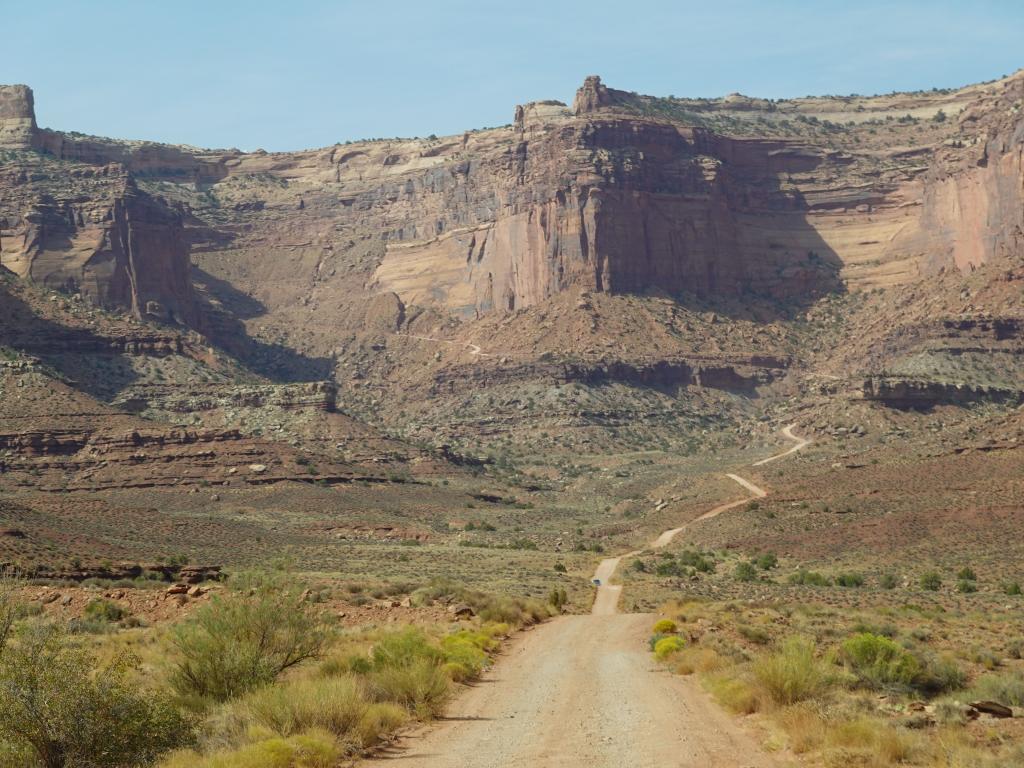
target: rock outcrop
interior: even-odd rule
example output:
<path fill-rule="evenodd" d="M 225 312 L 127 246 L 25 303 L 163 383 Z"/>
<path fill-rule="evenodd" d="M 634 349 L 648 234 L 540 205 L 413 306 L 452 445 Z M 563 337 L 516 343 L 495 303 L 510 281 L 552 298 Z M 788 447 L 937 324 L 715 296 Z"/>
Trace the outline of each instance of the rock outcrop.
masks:
<path fill-rule="evenodd" d="M 37 128 L 35 119 L 33 91 L 25 85 L 0 85 L 0 149 L 27 149 L 32 147 Z"/>

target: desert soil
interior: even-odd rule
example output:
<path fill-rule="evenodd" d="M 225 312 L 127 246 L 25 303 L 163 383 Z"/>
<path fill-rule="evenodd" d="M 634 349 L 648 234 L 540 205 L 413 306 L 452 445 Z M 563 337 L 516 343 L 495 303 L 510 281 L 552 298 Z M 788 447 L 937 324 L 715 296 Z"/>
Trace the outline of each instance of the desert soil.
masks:
<path fill-rule="evenodd" d="M 448 714 L 437 726 L 402 740 L 398 747 L 371 762 L 394 762 L 406 768 L 435 768 L 457 766 L 464 768 L 550 768 L 576 766 L 599 768 L 689 766 L 705 768 L 758 768 L 776 765 L 757 744 L 691 682 L 657 666 L 646 646 L 652 617 L 641 614 L 563 616 L 523 634 L 492 672 L 455 701 Z"/>
<path fill-rule="evenodd" d="M 652 616 L 616 612 L 623 587 L 609 583 L 622 559 L 629 554 L 603 560 L 593 576 L 600 582 L 591 616 L 563 616 L 524 633 L 495 668 L 457 700 L 440 723 L 403 739 L 396 747 L 378 756 L 373 762 L 395 761 L 406 768 L 439 768 L 444 765 L 471 768 L 558 768 L 574 766 L 597 768 L 688 766 L 704 768 L 758 768 L 778 765 L 759 745 L 690 681 L 656 665 L 646 646 Z M 729 477 L 759 498 L 768 492 L 732 473 Z M 650 545 L 653 549 L 665 546 L 683 527 L 664 532 Z M 782 433 L 797 444 L 777 458 L 804 447 L 808 442 L 794 435 L 790 425 Z M 717 507 L 697 520 L 709 517 L 749 501 L 749 497 Z"/>

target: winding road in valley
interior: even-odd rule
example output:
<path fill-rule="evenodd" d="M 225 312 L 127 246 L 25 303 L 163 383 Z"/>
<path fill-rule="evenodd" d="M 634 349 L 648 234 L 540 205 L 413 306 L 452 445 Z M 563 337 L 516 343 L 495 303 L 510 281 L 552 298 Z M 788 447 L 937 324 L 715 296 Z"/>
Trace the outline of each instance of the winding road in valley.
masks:
<path fill-rule="evenodd" d="M 651 620 L 650 615 L 617 613 L 622 586 L 610 583 L 622 559 L 638 553 L 634 552 L 603 560 L 594 575 L 600 582 L 591 615 L 563 616 L 521 633 L 491 671 L 454 701 L 445 718 L 402 739 L 398 744 L 369 761 L 411 768 L 731 768 L 775 768 L 778 764 L 728 715 L 718 708 L 695 683 L 657 667 L 646 646 Z M 663 532 L 647 548 L 665 548 L 682 530 L 768 493 L 735 473 L 726 475 L 750 494 L 711 510 L 683 526 Z M 758 464 L 788 455 L 809 444 L 792 433 L 792 424 L 781 433 L 797 445 Z"/>

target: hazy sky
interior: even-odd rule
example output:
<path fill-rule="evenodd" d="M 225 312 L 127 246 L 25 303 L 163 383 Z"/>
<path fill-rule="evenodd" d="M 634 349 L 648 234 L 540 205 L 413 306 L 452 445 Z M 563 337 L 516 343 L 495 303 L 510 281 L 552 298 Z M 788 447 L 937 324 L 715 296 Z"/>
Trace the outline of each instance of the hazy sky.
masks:
<path fill-rule="evenodd" d="M 1024 66 L 1024 3 L 1020 0 L 675 0 L 594 0 L 489 2 L 484 0 L 230 2 L 226 0 L 51 0 L 43 2 L 8 2 L 1 5 L 0 82 L 27 83 L 35 90 L 37 114 L 41 126 L 123 138 L 139 138 L 214 147 L 279 150 L 324 146 L 347 139 L 458 133 L 465 129 L 509 123 L 516 103 L 551 98 L 569 101 L 586 74 L 599 74 L 612 87 L 659 95 L 716 96 L 735 91 L 767 98 L 824 93 L 869 93 L 960 85 L 999 77 Z"/>

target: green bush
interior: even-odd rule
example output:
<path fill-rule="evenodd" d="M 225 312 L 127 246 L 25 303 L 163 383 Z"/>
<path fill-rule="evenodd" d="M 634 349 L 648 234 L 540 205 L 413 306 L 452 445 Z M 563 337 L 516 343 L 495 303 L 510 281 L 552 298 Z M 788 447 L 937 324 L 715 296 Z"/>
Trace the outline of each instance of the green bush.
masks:
<path fill-rule="evenodd" d="M 122 606 L 110 600 L 102 598 L 97 598 L 90 601 L 85 607 L 83 613 L 83 617 L 88 620 L 107 622 L 113 623 L 121 621 L 128 615 L 128 611 Z"/>
<path fill-rule="evenodd" d="M 711 573 L 715 572 L 716 564 L 713 557 L 691 550 L 686 550 L 679 554 L 679 561 L 682 566 L 694 568 L 697 572 L 704 573 Z"/>
<path fill-rule="evenodd" d="M 973 581 L 965 579 L 959 579 L 956 588 L 957 592 L 964 594 L 975 593 L 978 589 L 976 583 Z"/>
<path fill-rule="evenodd" d="M 392 702 L 401 706 L 421 719 L 428 720 L 440 714 L 450 695 L 450 682 L 448 674 L 439 664 L 427 659 L 421 658 L 405 666 L 397 667 L 386 667 L 374 669 L 367 677 L 368 692 L 373 700 L 383 702 Z"/>
<path fill-rule="evenodd" d="M 927 591 L 937 591 L 941 588 L 942 582 L 941 576 L 936 571 L 930 571 L 923 574 L 920 580 L 921 588 Z"/>
<path fill-rule="evenodd" d="M 764 657 L 755 662 L 752 668 L 755 679 L 770 700 L 777 705 L 789 705 L 819 696 L 827 690 L 831 681 L 824 663 L 815 657 L 815 647 L 812 642 L 799 638 L 790 638 L 783 645 L 779 651 Z"/>
<path fill-rule="evenodd" d="M 921 671 L 921 664 L 915 656 L 890 638 L 870 633 L 860 633 L 842 642 L 840 653 L 840 657 L 861 682 L 871 687 L 880 687 L 891 684 L 898 684 L 910 688 Z"/>
<path fill-rule="evenodd" d="M 812 586 L 819 587 L 830 586 L 831 582 L 828 578 L 819 573 L 801 569 L 788 577 L 788 583 L 794 585 Z"/>
<path fill-rule="evenodd" d="M 863 685 L 872 688 L 895 687 L 899 689 L 915 690 L 928 696 L 963 687 L 964 673 L 953 660 L 912 653 L 889 638 L 869 633 L 860 633 L 844 641 L 840 649 L 840 658 Z"/>
<path fill-rule="evenodd" d="M 975 581 L 977 580 L 977 576 L 975 572 L 972 568 L 964 566 L 957 574 L 957 578 L 961 580 Z"/>
<path fill-rule="evenodd" d="M 74 644 L 56 626 L 35 624 L 7 643 L 0 658 L 0 740 L 34 756 L 37 763 L 45 768 L 126 768 L 151 762 L 159 754 L 188 742 L 192 735 L 192 725 L 167 703 L 165 696 L 149 695 L 136 683 L 137 660 L 123 653 L 104 664 L 86 650 Z"/>
<path fill-rule="evenodd" d="M 758 577 L 758 573 L 754 564 L 748 561 L 742 561 L 737 563 L 734 569 L 734 577 L 737 581 L 744 582 L 752 582 L 756 581 Z"/>
<path fill-rule="evenodd" d="M 1014 581 L 1004 584 L 1003 590 L 1006 595 L 1011 596 L 1020 596 L 1022 593 L 1022 589 L 1019 582 Z"/>
<path fill-rule="evenodd" d="M 853 588 L 858 588 L 864 585 L 864 578 L 862 574 L 851 572 L 838 574 L 834 582 L 840 587 Z"/>
<path fill-rule="evenodd" d="M 879 583 L 881 588 L 889 590 L 897 588 L 898 580 L 895 574 L 889 573 L 885 573 L 880 576 Z"/>
<path fill-rule="evenodd" d="M 669 635 L 658 640 L 654 645 L 654 653 L 657 659 L 662 660 L 683 649 L 685 644 L 682 638 L 675 635 Z"/>
<path fill-rule="evenodd" d="M 773 553 L 769 552 L 761 555 L 757 558 L 756 563 L 759 568 L 768 571 L 778 566 L 778 557 Z"/>
<path fill-rule="evenodd" d="M 236 594 L 215 598 L 174 629 L 173 642 L 179 655 L 171 677 L 172 686 L 181 695 L 224 701 L 274 681 L 285 670 L 322 654 L 330 635 L 324 621 L 300 596 L 297 589 L 278 583 L 268 583 L 254 589 L 251 594 Z"/>

